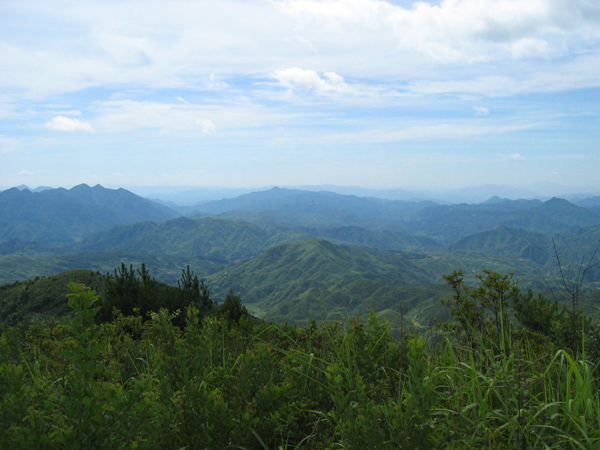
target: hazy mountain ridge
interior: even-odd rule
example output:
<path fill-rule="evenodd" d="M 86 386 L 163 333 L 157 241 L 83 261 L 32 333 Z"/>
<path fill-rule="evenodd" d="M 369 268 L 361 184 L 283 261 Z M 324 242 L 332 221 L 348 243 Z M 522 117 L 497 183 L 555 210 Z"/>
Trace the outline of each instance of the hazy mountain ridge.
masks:
<path fill-rule="evenodd" d="M 454 205 L 439 205 L 426 208 L 418 213 L 414 220 L 405 224 L 408 231 L 415 234 L 422 234 L 447 244 L 472 234 L 479 233 L 495 229 L 500 226 L 504 226 L 549 234 L 569 233 L 581 228 L 600 224 L 600 214 L 591 209 L 579 207 L 563 199 L 554 198 L 540 204 L 527 203 L 527 207 L 523 209 L 506 208 L 506 202 L 471 205 L 464 204 Z M 515 201 L 520 205 L 521 201 Z"/>
<path fill-rule="evenodd" d="M 74 242 L 93 233 L 119 224 L 132 223 L 148 220 L 159 222 L 177 217 L 177 213 L 163 206 L 137 196 L 123 189 L 115 190 L 106 189 L 99 185 L 92 188 L 86 185 L 80 185 L 68 190 L 62 188 L 49 189 L 34 193 L 26 189 L 22 190 L 15 188 L 0 192 L 0 242 L 15 239 L 26 241 L 37 241 L 56 246 Z"/>
<path fill-rule="evenodd" d="M 241 259 L 246 259 L 256 254 L 262 247 L 268 236 L 266 232 L 252 225 L 210 217 L 202 217 L 194 219 L 181 217 L 168 221 L 159 223 L 147 222 L 139 224 L 125 225 L 102 232 L 85 239 L 75 248 L 79 251 L 130 251 L 139 253 L 158 254 L 169 254 L 207 259 L 217 259 L 223 262 L 229 262 Z"/>
<path fill-rule="evenodd" d="M 199 212 L 211 214 L 218 214 L 238 210 L 275 210 L 287 213 L 314 214 L 323 214 L 342 213 L 388 221 L 397 221 L 406 219 L 419 210 L 435 203 L 428 201 L 413 202 L 396 200 L 388 200 L 350 195 L 343 195 L 325 191 L 317 192 L 274 188 L 267 191 L 262 191 L 244 195 L 233 199 L 227 199 L 211 202 L 201 205 Z"/>

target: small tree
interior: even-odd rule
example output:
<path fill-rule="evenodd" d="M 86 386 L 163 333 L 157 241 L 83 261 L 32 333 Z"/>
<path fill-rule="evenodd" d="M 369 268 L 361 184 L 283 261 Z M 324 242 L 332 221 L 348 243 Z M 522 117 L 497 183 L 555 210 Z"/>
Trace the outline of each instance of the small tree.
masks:
<path fill-rule="evenodd" d="M 230 289 L 223 304 L 221 306 L 220 312 L 223 317 L 227 320 L 229 324 L 235 323 L 239 323 L 240 319 L 244 316 L 248 315 L 247 309 L 242 304 L 240 296 L 236 294 L 233 289 Z"/>
<path fill-rule="evenodd" d="M 502 275 L 497 272 L 485 269 L 483 275 L 479 274 L 474 275 L 482 282 L 478 288 L 471 288 L 464 283 L 464 276 L 462 271 L 455 271 L 450 275 L 443 276 L 454 292 L 450 298 L 442 298 L 441 303 L 448 307 L 455 322 L 444 326 L 454 332 L 462 344 L 475 348 L 483 337 L 498 344 L 501 349 L 506 350 L 510 344 L 507 339 L 511 325 L 511 309 L 519 300 L 521 296 L 518 281 L 513 279 L 514 273 Z"/>
<path fill-rule="evenodd" d="M 197 307 L 202 315 L 208 315 L 212 310 L 215 302 L 211 299 L 209 290 L 204 281 L 199 281 L 197 276 L 195 276 L 188 265 L 185 271 L 182 268 L 182 274 L 181 278 L 178 282 L 178 286 L 182 297 L 182 303 L 186 305 L 193 304 Z"/>

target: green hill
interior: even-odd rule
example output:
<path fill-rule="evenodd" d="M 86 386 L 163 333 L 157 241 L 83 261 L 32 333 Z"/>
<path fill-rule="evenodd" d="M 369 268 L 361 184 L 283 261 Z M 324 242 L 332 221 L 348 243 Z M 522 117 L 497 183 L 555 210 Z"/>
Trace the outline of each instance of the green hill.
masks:
<path fill-rule="evenodd" d="M 544 234 L 501 226 L 495 230 L 479 233 L 463 238 L 447 248 L 450 250 L 475 251 L 485 253 L 533 261 L 538 264 L 543 265 L 549 262 L 552 257 L 552 244 L 550 236 Z"/>
<path fill-rule="evenodd" d="M 315 237 L 329 239 L 352 244 L 384 250 L 405 251 L 416 251 L 436 248 L 440 246 L 432 239 L 426 237 L 410 235 L 399 231 L 383 230 L 369 230 L 364 228 L 346 226 L 348 227 L 324 228 L 311 229 L 309 228 L 301 228 L 300 230 Z"/>
<path fill-rule="evenodd" d="M 160 255 L 171 255 L 186 256 L 216 261 L 223 263 L 248 258 L 256 254 L 262 247 L 268 236 L 266 232 L 252 225 L 210 217 L 202 217 L 194 219 L 180 218 L 157 224 L 149 222 L 117 227 L 94 235 L 84 240 L 75 248 L 79 251 L 121 251 Z"/>
<path fill-rule="evenodd" d="M 216 299 L 223 298 L 229 288 L 233 288 L 240 294 L 245 302 L 254 304 L 254 310 L 260 317 L 260 312 L 274 311 L 277 305 L 294 304 L 309 297 L 318 298 L 329 291 L 334 292 L 340 283 L 351 281 L 362 281 L 382 279 L 392 281 L 404 280 L 408 282 L 426 284 L 431 281 L 431 276 L 427 271 L 415 265 L 406 254 L 357 246 L 337 245 L 321 238 L 306 241 L 272 247 L 254 259 L 226 268 L 208 277 L 208 282 Z"/>
<path fill-rule="evenodd" d="M 102 291 L 104 284 L 103 278 L 100 274 L 88 270 L 76 269 L 45 277 L 37 277 L 33 279 L 4 285 L 0 285 L 0 323 L 11 325 L 30 319 L 37 314 L 42 314 L 46 317 L 66 314 L 71 311 L 67 304 L 67 295 L 70 291 L 68 287 L 69 282 L 83 283 L 98 292 Z"/>
<path fill-rule="evenodd" d="M 329 287 L 321 285 L 297 283 L 296 287 L 297 298 L 292 301 L 268 301 L 247 305 L 250 311 L 264 319 L 281 323 L 289 322 L 304 326 L 312 319 L 319 321 L 339 320 L 348 317 L 365 316 L 371 309 L 377 312 L 378 316 L 385 318 L 394 328 L 400 327 L 402 321 L 406 326 L 429 326 L 434 318 L 446 319 L 447 311 L 438 300 L 450 294 L 447 286 L 438 284 L 420 285 L 393 280 L 379 278 L 371 280 L 362 279 L 356 280 L 345 280 Z"/>

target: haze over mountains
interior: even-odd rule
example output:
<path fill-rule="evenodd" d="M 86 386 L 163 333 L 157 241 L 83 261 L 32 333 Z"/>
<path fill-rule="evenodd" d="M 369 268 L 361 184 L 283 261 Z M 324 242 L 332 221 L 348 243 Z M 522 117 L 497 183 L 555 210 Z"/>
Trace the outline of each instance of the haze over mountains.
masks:
<path fill-rule="evenodd" d="M 469 278 L 487 268 L 506 273 L 514 271 L 525 286 L 544 287 L 556 266 L 556 247 L 564 266 L 574 268 L 591 255 L 600 239 L 600 209 L 598 197 L 580 198 L 574 202 L 558 198 L 546 200 L 511 200 L 494 197 L 477 204 L 439 204 L 430 200 L 393 200 L 321 191 L 274 188 L 184 207 L 186 214 L 123 189 L 107 189 L 101 186 L 80 185 L 70 189 L 40 189 L 35 192 L 23 187 L 0 191 L 0 284 L 75 269 L 88 269 L 105 273 L 122 264 L 147 265 L 155 277 L 173 285 L 186 265 L 208 283 L 215 298 L 220 299 L 233 287 L 256 314 L 266 318 L 301 322 L 310 317 L 326 319 L 365 312 L 369 306 L 389 318 L 398 318 L 398 296 L 405 298 L 410 318 L 423 321 L 441 313 L 436 302 L 444 291 L 442 275 L 462 268 Z M 595 283 L 599 275 L 597 267 L 588 272 L 586 282 Z"/>

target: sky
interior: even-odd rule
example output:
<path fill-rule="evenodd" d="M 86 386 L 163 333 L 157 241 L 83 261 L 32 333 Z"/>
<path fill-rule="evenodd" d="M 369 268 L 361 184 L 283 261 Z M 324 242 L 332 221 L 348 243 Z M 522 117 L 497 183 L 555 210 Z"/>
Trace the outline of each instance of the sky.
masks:
<path fill-rule="evenodd" d="M 600 0 L 453 0 L 431 1 L 331 0 L 127 0 L 79 1 L 1 0 L 0 5 L 0 186 L 71 186 L 82 183 L 110 186 L 192 186 L 251 187 L 334 184 L 342 186 L 448 188 L 491 184 L 521 186 L 549 183 L 598 191 L 600 187 Z"/>

